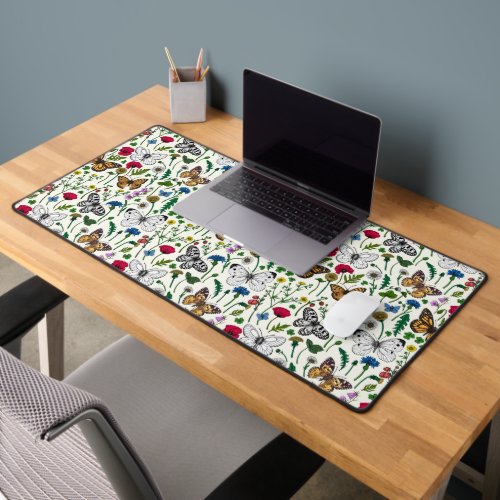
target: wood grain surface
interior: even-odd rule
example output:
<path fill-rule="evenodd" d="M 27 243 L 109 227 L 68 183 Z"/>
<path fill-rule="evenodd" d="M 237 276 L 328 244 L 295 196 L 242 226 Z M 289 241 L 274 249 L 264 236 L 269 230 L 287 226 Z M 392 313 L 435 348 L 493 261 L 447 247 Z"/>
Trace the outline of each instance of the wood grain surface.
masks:
<path fill-rule="evenodd" d="M 347 472 L 384 495 L 393 498 L 428 498 L 449 474 L 460 457 L 500 407 L 500 230 L 380 179 L 376 183 L 372 220 L 486 272 L 490 279 L 425 352 L 402 374 L 372 410 L 364 414 L 356 414 L 228 339 L 207 326 L 93 259 L 56 236 L 15 213 L 11 207 L 12 203 L 154 124 L 161 124 L 234 158 L 241 159 L 242 122 L 237 118 L 209 108 L 206 124 L 171 124 L 168 107 L 168 88 L 157 85 L 8 162 L 0 167 L 0 251 L 167 357 L 240 404 L 311 448 Z"/>

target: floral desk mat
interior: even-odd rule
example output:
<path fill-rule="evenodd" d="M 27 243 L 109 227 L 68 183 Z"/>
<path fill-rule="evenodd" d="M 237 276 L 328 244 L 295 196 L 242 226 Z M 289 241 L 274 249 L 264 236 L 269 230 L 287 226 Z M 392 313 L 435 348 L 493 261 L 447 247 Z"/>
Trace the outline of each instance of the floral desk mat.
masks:
<path fill-rule="evenodd" d="M 486 279 L 484 273 L 371 222 L 365 225 L 303 276 L 299 276 L 184 218 L 172 210 L 177 202 L 231 168 L 237 162 L 162 126 L 156 125 L 15 203 L 15 210 L 87 252 L 126 276 L 211 325 L 226 336 L 235 340 L 355 411 L 367 411 L 402 370 L 424 349 L 456 312 L 473 294 Z M 354 290 L 377 296 L 382 304 L 351 338 L 344 339 L 333 336 L 320 325 L 326 313 L 342 296 Z"/>

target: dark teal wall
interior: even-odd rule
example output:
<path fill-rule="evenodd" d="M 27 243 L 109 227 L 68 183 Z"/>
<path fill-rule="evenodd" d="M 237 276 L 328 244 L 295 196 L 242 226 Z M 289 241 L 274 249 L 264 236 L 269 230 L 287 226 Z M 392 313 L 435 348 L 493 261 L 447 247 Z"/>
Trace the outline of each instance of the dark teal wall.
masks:
<path fill-rule="evenodd" d="M 242 68 L 250 67 L 381 116 L 384 121 L 379 175 L 495 225 L 500 225 L 500 168 L 498 154 L 500 139 L 500 56 L 500 1 L 443 0 L 275 1 L 212 1 L 70 0 L 2 0 L 0 12 L 0 163 L 11 158 L 91 116 L 156 83 L 167 83 L 167 65 L 162 47 L 168 43 L 179 66 L 193 63 L 200 45 L 206 47 L 211 67 L 212 103 L 241 117 Z"/>

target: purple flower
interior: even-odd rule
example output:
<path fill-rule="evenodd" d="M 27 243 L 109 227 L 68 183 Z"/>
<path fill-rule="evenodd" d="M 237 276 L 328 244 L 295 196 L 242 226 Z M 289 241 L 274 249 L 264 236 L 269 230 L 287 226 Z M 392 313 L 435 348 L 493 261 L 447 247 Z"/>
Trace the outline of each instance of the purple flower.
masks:
<path fill-rule="evenodd" d="M 438 307 L 439 306 L 439 302 L 435 300 L 434 300 L 430 302 L 430 305 L 434 307 Z"/>
<path fill-rule="evenodd" d="M 107 257 L 108 259 L 113 257 L 114 256 L 114 252 L 106 252 L 105 255 L 106 259 Z"/>

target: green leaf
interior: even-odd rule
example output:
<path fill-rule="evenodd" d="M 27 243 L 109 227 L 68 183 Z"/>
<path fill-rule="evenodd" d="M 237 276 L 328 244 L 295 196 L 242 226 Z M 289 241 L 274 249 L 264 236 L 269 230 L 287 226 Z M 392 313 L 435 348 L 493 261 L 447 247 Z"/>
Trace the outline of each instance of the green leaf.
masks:
<path fill-rule="evenodd" d="M 186 281 L 190 284 L 194 284 L 200 281 L 200 278 L 193 276 L 192 275 L 190 272 L 186 272 Z"/>
<path fill-rule="evenodd" d="M 186 157 L 188 156 L 184 155 L 183 154 L 182 159 L 185 164 L 189 164 L 194 162 L 196 160 Z"/>
<path fill-rule="evenodd" d="M 132 247 L 126 247 L 119 250 L 121 251 L 119 252 L 126 253 L 132 250 Z"/>
<path fill-rule="evenodd" d="M 384 289 L 385 288 L 389 285 L 390 281 L 390 276 L 387 274 L 385 274 L 382 280 L 382 282 L 380 288 L 380 289 Z"/>
<path fill-rule="evenodd" d="M 407 332 L 403 335 L 404 339 L 409 340 L 415 338 L 415 334 L 410 332 Z"/>
<path fill-rule="evenodd" d="M 237 310 L 233 310 L 230 314 L 233 316 L 239 316 L 245 311 L 240 309 L 239 309 Z"/>
<path fill-rule="evenodd" d="M 128 260 L 129 259 L 131 258 L 131 254 L 125 254 L 124 253 L 123 258 Z"/>
<path fill-rule="evenodd" d="M 63 235 L 64 238 L 68 238 L 69 237 L 69 233 L 67 232 L 66 231 Z"/>
<path fill-rule="evenodd" d="M 220 281 L 216 279 L 214 280 L 215 288 L 215 292 L 213 296 L 214 297 L 218 295 L 221 291 L 222 289 L 222 285 Z"/>
<path fill-rule="evenodd" d="M 271 331 L 278 332 L 282 332 L 286 330 L 289 326 L 290 325 L 284 324 L 278 324 L 274 326 L 269 330 Z"/>
<path fill-rule="evenodd" d="M 401 266 L 406 268 L 412 264 L 412 261 L 406 260 L 401 257 L 402 256 L 397 256 L 397 259 L 399 263 Z"/>
<path fill-rule="evenodd" d="M 421 344 L 425 342 L 424 338 L 420 337 L 417 337 L 414 341 L 416 342 L 414 343 Z"/>
<path fill-rule="evenodd" d="M 295 372 L 296 372 L 296 368 L 294 364 L 292 363 L 290 363 L 289 368 L 290 371 Z"/>
<path fill-rule="evenodd" d="M 159 267 L 168 265 L 174 261 L 167 259 L 160 259 L 154 263 L 154 265 Z M 189 281 L 188 282 L 189 284 Z"/>
<path fill-rule="evenodd" d="M 86 226 L 89 226 L 97 223 L 97 221 L 93 219 L 92 219 L 87 215 L 85 215 L 83 221 Z"/>
<path fill-rule="evenodd" d="M 235 323 L 240 324 L 242 324 L 244 321 L 244 319 L 242 318 L 235 318 Z"/>
<path fill-rule="evenodd" d="M 365 386 L 364 386 L 362 390 L 367 392 L 371 392 L 375 391 L 378 385 L 379 384 L 369 384 Z"/>
<path fill-rule="evenodd" d="M 171 300 L 172 298 L 172 294 L 169 290 L 169 292 L 167 292 L 166 297 L 167 299 Z"/>
<path fill-rule="evenodd" d="M 378 247 L 379 247 L 379 244 L 375 243 L 370 243 L 363 247 L 363 250 L 373 250 Z"/>
<path fill-rule="evenodd" d="M 349 356 L 346 351 L 342 348 L 339 347 L 338 349 L 341 357 L 341 362 L 340 369 L 344 369 L 347 364 L 349 360 Z"/>
<path fill-rule="evenodd" d="M 455 297 L 460 297 L 465 293 L 462 291 L 457 291 L 453 293 L 452 296 Z"/>
<path fill-rule="evenodd" d="M 109 227 L 108 232 L 106 236 L 107 237 L 108 237 L 115 232 L 116 228 L 116 226 L 114 222 L 110 221 L 109 223 Z"/>
<path fill-rule="evenodd" d="M 429 270 L 430 275 L 430 279 L 433 279 L 435 277 L 436 273 L 436 269 L 431 263 L 427 262 L 426 263 L 426 264 Z"/>
<path fill-rule="evenodd" d="M 66 204 L 62 204 L 64 205 L 61 205 L 57 207 L 56 206 L 56 210 L 62 210 L 60 211 L 68 210 L 72 208 L 72 205 Z"/>
<path fill-rule="evenodd" d="M 397 298 L 397 295 L 393 290 L 389 290 L 384 292 L 379 292 L 379 295 L 386 298 L 393 299 Z"/>
<path fill-rule="evenodd" d="M 372 393 L 368 395 L 368 399 L 371 400 L 372 400 L 376 399 L 377 395 L 377 394 Z"/>
<path fill-rule="evenodd" d="M 360 275 L 348 275 L 350 276 L 344 275 L 343 283 L 346 284 L 353 284 L 358 282 L 362 279 L 364 275 L 362 274 L 358 274 Z"/>
<path fill-rule="evenodd" d="M 131 176 L 135 176 L 142 175 L 148 172 L 148 169 L 131 169 L 129 172 L 129 173 Z"/>
<path fill-rule="evenodd" d="M 171 169 L 166 169 L 164 173 L 162 174 L 161 179 L 166 179 L 170 177 L 172 172 Z"/>
<path fill-rule="evenodd" d="M 324 350 L 323 349 L 320 345 L 315 344 L 309 339 L 307 339 L 306 344 L 308 349 L 311 353 L 316 354 Z"/>
<path fill-rule="evenodd" d="M 157 183 L 159 184 L 158 185 L 164 186 L 166 187 L 170 187 L 174 185 L 174 183 L 170 181 L 161 181 Z"/>
<path fill-rule="evenodd" d="M 400 333 L 408 324 L 410 319 L 410 316 L 407 312 L 400 317 L 396 323 L 393 333 L 396 335 Z"/>
<path fill-rule="evenodd" d="M 166 211 L 173 207 L 177 202 L 178 201 L 178 197 L 176 197 L 169 199 L 161 208 L 160 210 L 161 212 Z"/>

